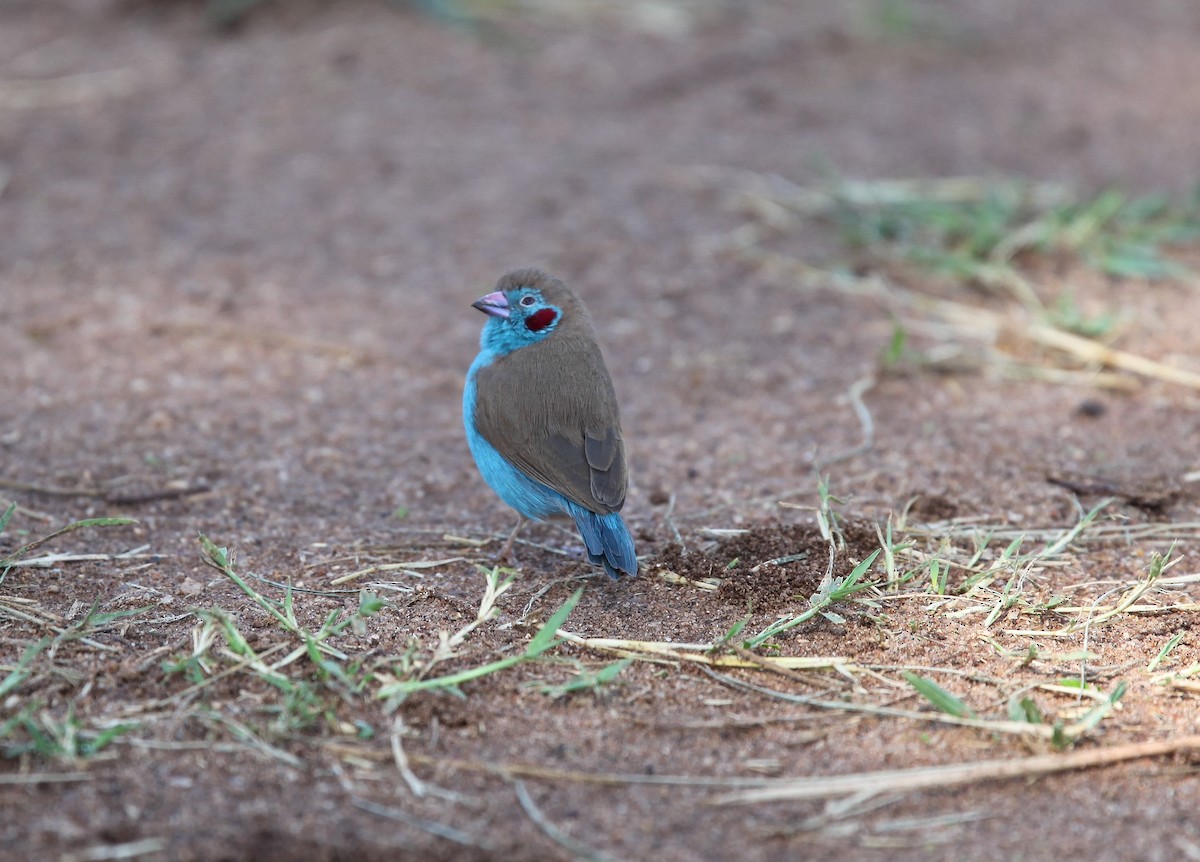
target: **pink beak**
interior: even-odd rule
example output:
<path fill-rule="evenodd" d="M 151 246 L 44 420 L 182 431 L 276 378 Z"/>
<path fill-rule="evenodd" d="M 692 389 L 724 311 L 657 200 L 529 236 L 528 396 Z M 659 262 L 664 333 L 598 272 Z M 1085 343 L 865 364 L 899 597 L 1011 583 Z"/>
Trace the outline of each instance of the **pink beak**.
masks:
<path fill-rule="evenodd" d="M 473 307 L 491 316 L 503 318 L 509 318 L 509 306 L 507 300 L 502 292 L 497 291 L 483 296 L 472 304 Z"/>

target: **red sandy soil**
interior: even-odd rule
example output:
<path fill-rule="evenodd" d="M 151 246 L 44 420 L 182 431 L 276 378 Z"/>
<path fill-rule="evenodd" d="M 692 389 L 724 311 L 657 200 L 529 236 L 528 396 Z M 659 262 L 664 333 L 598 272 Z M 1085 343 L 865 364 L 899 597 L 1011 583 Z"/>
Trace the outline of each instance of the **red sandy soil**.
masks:
<path fill-rule="evenodd" d="M 578 540 L 555 524 L 529 529 L 519 579 L 444 671 L 512 656 L 579 585 L 587 587 L 566 628 L 589 637 L 708 643 L 750 612 L 749 632 L 803 608 L 825 572 L 825 546 L 813 523 L 816 494 L 813 465 L 860 442 L 847 387 L 875 370 L 893 324 L 875 304 L 826 291 L 806 291 L 713 249 L 744 221 L 715 180 L 699 190 L 695 179 L 754 171 L 813 185 L 828 178 L 1005 176 L 1186 195 L 1200 165 L 1200 8 L 1187 0 L 916 3 L 913 27 L 887 28 L 869 4 L 716 3 L 670 34 L 633 17 L 512 14 L 475 29 L 378 2 L 263 4 L 230 33 L 206 24 L 200 3 L 16 2 L 0 5 L 0 341 L 0 493 L 22 505 L 0 541 L 0 554 L 79 517 L 128 516 L 138 524 L 69 534 L 47 550 L 140 555 L 10 570 L 0 596 L 65 625 L 87 612 L 154 607 L 86 641 L 65 643 L 0 703 L 0 725 L 31 703 L 61 721 L 70 703 L 89 729 L 141 705 L 140 724 L 96 755 L 76 761 L 24 755 L 0 761 L 0 839 L 12 859 L 961 859 L 1200 859 L 1200 791 L 1192 753 L 1023 780 L 885 795 L 846 809 L 821 801 L 714 804 L 730 785 L 636 783 L 609 775 L 739 779 L 830 775 L 1043 754 L 1050 746 L 977 729 L 804 706 L 733 688 L 690 664 L 632 663 L 613 684 L 553 700 L 536 686 L 567 681 L 571 665 L 528 663 L 447 692 L 418 692 L 391 714 L 369 697 L 337 699 L 307 729 L 272 734 L 279 693 L 248 672 L 230 674 L 193 696 L 162 662 L 192 651 L 193 608 L 225 607 L 260 649 L 287 640 L 279 626 L 200 560 L 197 532 L 238 550 L 238 569 L 314 590 L 371 563 L 460 558 L 394 581 L 411 589 L 336 646 L 379 659 L 473 620 L 491 549 L 447 538 L 502 536 L 513 518 L 476 475 L 460 427 L 460 390 L 482 320 L 468 305 L 510 267 L 539 264 L 572 282 L 593 309 L 622 404 L 632 483 L 625 512 L 644 558 L 643 577 L 610 585 L 574 559 Z M 911 522 L 960 517 L 1012 528 L 1066 527 L 1104 496 L 1116 496 L 1105 523 L 1183 525 L 1196 522 L 1200 400 L 1188 388 L 1145 380 L 1131 392 L 930 373 L 885 377 L 867 394 L 875 445 L 827 469 L 849 539 L 839 574 L 878 545 L 873 524 L 917 496 Z M 883 676 L 729 671 L 737 679 L 791 693 L 931 710 L 889 667 L 921 667 L 983 716 L 1003 717 L 1005 692 L 1078 674 L 1079 661 L 1006 659 L 982 637 L 1021 653 L 1030 641 L 915 599 L 874 610 L 846 602 L 778 641 L 784 655 L 844 657 Z M 1192 611 L 1119 620 L 1088 634 L 1097 686 L 1130 683 L 1125 700 L 1075 751 L 1194 734 L 1196 695 L 1155 686 L 1144 667 L 1176 632 L 1184 634 L 1167 667 L 1200 662 Z M 1066 263 L 1047 265 L 1047 281 L 1083 287 L 1127 317 L 1121 347 L 1196 372 L 1194 286 L 1108 281 Z M 1044 599 L 1071 584 L 1144 576 L 1152 546 L 1137 542 L 1084 545 L 1030 587 Z M 48 627 L 0 615 L 0 680 Z M 390 736 L 397 716 L 414 773 L 445 792 L 416 797 L 394 764 Z M 775 246 L 806 261 L 837 253 L 820 231 L 803 229 Z M 357 597 L 298 594 L 299 616 L 310 627 Z M 553 654 L 597 668 L 613 656 L 566 645 Z M 664 579 L 666 571 L 725 582 L 713 592 Z M 805 560 L 750 572 L 761 561 L 806 550 Z M 1078 637 L 1041 646 L 1057 656 L 1084 649 Z M 705 529 L 753 528 L 720 545 Z M 252 728 L 268 749 L 240 738 L 229 723 Z M 1196 571 L 1187 540 L 1175 576 Z M 1013 617 L 1006 629 L 1057 627 Z M 29 777 L 82 773 L 63 783 Z"/>

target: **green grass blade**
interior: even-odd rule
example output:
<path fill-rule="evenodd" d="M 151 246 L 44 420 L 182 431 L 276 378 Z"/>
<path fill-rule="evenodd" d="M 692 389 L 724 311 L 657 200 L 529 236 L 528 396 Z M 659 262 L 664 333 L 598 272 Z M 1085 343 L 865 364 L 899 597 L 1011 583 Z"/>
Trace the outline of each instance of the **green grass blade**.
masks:
<path fill-rule="evenodd" d="M 1160 650 L 1156 656 L 1146 667 L 1147 672 L 1153 672 L 1167 657 L 1181 641 L 1184 635 L 1184 631 L 1179 631 L 1171 638 L 1167 642 Z"/>
<path fill-rule="evenodd" d="M 1035 724 L 1044 724 L 1044 717 L 1034 701 L 1028 697 L 1024 697 L 1017 699 L 1010 699 L 1008 703 L 1008 717 L 1013 721 Z"/>
<path fill-rule="evenodd" d="M 537 633 L 529 643 L 525 655 L 532 657 L 538 655 L 555 645 L 557 631 L 563 624 L 582 596 L 584 588 L 580 587 L 572 594 Z"/>
<path fill-rule="evenodd" d="M 502 659 L 452 674 L 424 680 L 406 680 L 381 687 L 376 698 L 388 700 L 389 710 L 408 694 L 421 690 L 440 689 L 454 690 L 463 683 L 481 678 L 535 658 L 561 642 L 555 634 L 565 621 L 580 599 L 584 591 L 582 587 L 575 591 L 549 619 L 535 635 L 522 654 Z"/>
<path fill-rule="evenodd" d="M 2 533 L 7 526 L 11 518 L 17 507 L 17 503 L 12 502 L 2 516 L 0 516 L 0 533 Z"/>
<path fill-rule="evenodd" d="M 53 642 L 50 637 L 44 637 L 38 641 L 28 645 L 19 659 L 16 666 L 0 684 L 0 697 L 3 697 L 15 689 L 31 675 L 29 667 L 38 654 Z"/>
<path fill-rule="evenodd" d="M 857 565 L 852 571 L 830 594 L 831 601 L 839 600 L 868 587 L 870 584 L 859 583 L 862 578 L 871 567 L 882 551 L 882 548 L 878 548 Z"/>
<path fill-rule="evenodd" d="M 93 755 L 100 752 L 118 737 L 137 728 L 137 724 L 130 723 L 116 725 L 94 734 L 89 734 L 87 738 L 81 741 L 80 753 L 84 755 Z"/>
<path fill-rule="evenodd" d="M 907 671 L 902 675 L 917 691 L 939 710 L 953 716 L 962 718 L 975 716 L 973 711 L 959 698 L 943 689 L 931 680 L 911 672 Z"/>
<path fill-rule="evenodd" d="M 463 683 L 475 680 L 526 661 L 529 657 L 528 653 L 509 657 L 456 673 L 430 679 L 405 681 L 382 687 L 376 696 L 382 700 L 423 690 L 457 687 Z"/>
<path fill-rule="evenodd" d="M 1079 739 L 1098 725 L 1100 721 L 1110 714 L 1125 694 L 1127 690 L 1127 684 L 1122 681 L 1116 687 L 1109 697 L 1090 710 L 1081 718 L 1075 724 L 1072 728 L 1075 739 Z"/>
<path fill-rule="evenodd" d="M 31 551 L 61 536 L 77 530 L 92 527 L 124 526 L 138 523 L 135 519 L 121 518 L 96 518 L 74 522 L 41 538 L 20 547 L 16 551 L 0 560 L 1 568 L 19 559 Z M 14 503 L 6 514 L 4 525 L 10 516 Z M 4 527 L 0 523 L 0 531 Z"/>

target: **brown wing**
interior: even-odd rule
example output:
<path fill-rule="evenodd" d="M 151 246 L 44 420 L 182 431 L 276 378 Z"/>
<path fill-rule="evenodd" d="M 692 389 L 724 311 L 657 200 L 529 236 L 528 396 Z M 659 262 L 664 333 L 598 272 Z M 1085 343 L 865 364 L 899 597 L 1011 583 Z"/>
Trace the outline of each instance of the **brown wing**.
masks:
<path fill-rule="evenodd" d="M 550 338 L 502 357 L 477 373 L 476 429 L 500 454 L 530 477 L 554 489 L 581 506 L 602 515 L 622 509 L 627 485 L 626 463 L 615 395 L 603 358 L 590 333 L 567 330 L 557 332 Z"/>

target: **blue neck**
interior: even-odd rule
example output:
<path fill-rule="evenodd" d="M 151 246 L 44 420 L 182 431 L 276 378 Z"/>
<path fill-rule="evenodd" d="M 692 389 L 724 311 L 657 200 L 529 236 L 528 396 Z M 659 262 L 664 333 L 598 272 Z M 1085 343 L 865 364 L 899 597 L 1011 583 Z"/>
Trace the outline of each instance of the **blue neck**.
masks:
<path fill-rule="evenodd" d="M 498 356 L 507 354 L 536 340 L 535 334 L 525 330 L 524 326 L 514 327 L 508 320 L 499 318 L 490 318 L 483 327 L 480 338 L 481 353 L 480 358 L 486 354 L 490 356 L 489 360 Z"/>
<path fill-rule="evenodd" d="M 463 394 L 463 416 L 468 428 L 474 428 L 474 416 L 477 390 L 476 379 L 478 372 L 489 365 L 504 353 L 487 344 L 487 337 L 488 327 L 485 326 L 481 341 L 481 349 L 472 362 L 467 372 Z"/>

